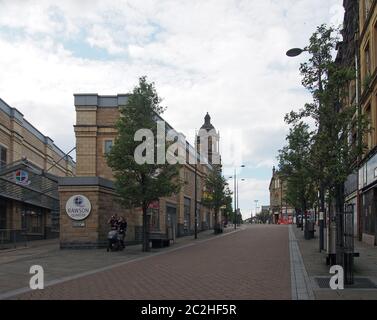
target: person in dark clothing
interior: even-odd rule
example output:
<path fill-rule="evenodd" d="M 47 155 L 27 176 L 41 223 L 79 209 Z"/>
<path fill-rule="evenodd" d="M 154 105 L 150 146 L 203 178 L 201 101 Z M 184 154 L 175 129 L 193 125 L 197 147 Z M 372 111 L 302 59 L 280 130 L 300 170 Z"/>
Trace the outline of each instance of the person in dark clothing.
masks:
<path fill-rule="evenodd" d="M 113 215 L 108 221 L 109 226 L 110 224 L 111 230 L 117 230 L 118 226 L 119 220 L 117 216 L 117 214 Z"/>
<path fill-rule="evenodd" d="M 118 222 L 118 231 L 121 236 L 121 245 L 122 245 L 124 249 L 125 247 L 124 241 L 127 229 L 127 222 L 125 218 L 121 216 Z"/>

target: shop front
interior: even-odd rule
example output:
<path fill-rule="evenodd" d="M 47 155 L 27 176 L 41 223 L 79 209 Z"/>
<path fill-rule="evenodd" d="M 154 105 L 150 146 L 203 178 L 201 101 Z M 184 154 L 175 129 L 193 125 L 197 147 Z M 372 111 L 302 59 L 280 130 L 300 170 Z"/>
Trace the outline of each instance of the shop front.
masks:
<path fill-rule="evenodd" d="M 359 172 L 359 187 L 361 195 L 361 222 L 362 240 L 367 243 L 371 245 L 377 245 L 377 225 L 377 179 L 377 153 L 372 156 L 360 167 Z"/>
<path fill-rule="evenodd" d="M 34 165 L 26 160 L 20 160 L 1 169 L 0 174 L 0 240 L 2 244 L 13 242 L 45 239 L 58 237 L 59 233 L 59 209 L 58 186 L 58 178 L 53 175 L 44 172 Z"/>

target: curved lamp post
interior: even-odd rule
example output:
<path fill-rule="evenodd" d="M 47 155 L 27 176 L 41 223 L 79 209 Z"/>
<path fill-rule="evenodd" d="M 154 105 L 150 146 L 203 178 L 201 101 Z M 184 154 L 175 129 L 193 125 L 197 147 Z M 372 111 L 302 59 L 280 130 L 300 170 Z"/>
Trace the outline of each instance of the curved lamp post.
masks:
<path fill-rule="evenodd" d="M 286 53 L 287 56 L 290 57 L 295 57 L 301 54 L 302 52 L 307 51 L 307 48 L 302 49 L 300 48 L 293 48 L 289 50 Z"/>

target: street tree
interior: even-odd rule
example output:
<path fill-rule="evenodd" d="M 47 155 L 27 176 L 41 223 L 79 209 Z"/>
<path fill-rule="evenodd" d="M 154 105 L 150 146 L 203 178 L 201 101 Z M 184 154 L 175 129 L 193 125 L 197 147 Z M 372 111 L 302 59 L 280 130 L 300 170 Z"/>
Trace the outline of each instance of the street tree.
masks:
<path fill-rule="evenodd" d="M 228 184 L 225 189 L 224 203 L 222 207 L 223 210 L 222 211 L 224 215 L 225 220 L 228 221 L 234 221 L 234 215 L 232 203 L 232 191 L 230 190 Z"/>
<path fill-rule="evenodd" d="M 267 210 L 262 210 L 260 213 L 256 214 L 256 217 L 257 221 L 261 222 L 261 223 L 265 224 L 269 221 L 272 221 L 272 214 Z"/>
<path fill-rule="evenodd" d="M 301 121 L 293 124 L 286 138 L 288 144 L 279 151 L 278 159 L 279 161 L 279 173 L 287 184 L 286 197 L 285 201 L 293 207 L 298 212 L 306 212 L 307 209 L 311 208 L 315 199 L 315 181 L 313 178 L 313 169 L 310 156 L 311 152 L 313 134 L 306 123 Z"/>
<path fill-rule="evenodd" d="M 205 190 L 202 201 L 203 205 L 209 208 L 214 210 L 215 216 L 215 223 L 214 232 L 217 233 L 221 232 L 221 227 L 218 222 L 218 218 L 221 206 L 222 208 L 225 204 L 229 206 L 229 201 L 230 193 L 226 179 L 222 176 L 221 170 L 218 166 L 214 166 L 207 176 L 205 180 Z"/>
<path fill-rule="evenodd" d="M 336 203 L 335 207 L 338 213 L 343 212 L 344 196 L 344 183 L 348 175 L 352 173 L 355 167 L 357 157 L 363 152 L 364 146 L 352 140 L 356 129 L 362 136 L 366 129 L 366 122 L 362 115 L 356 113 L 356 105 L 344 105 L 347 100 L 349 82 L 355 77 L 353 68 L 336 63 L 333 57 L 339 38 L 339 30 L 322 24 L 311 37 L 309 45 L 306 49 L 311 56 L 307 62 L 301 64 L 300 70 L 303 77 L 302 84 L 312 95 L 313 101 L 297 112 L 293 111 L 285 116 L 286 122 L 294 125 L 304 120 L 314 126 L 314 131 L 310 153 L 312 176 L 318 185 L 320 196 L 320 210 L 324 212 L 325 200 L 325 194 L 328 194 L 328 200 L 330 211 L 332 198 Z"/>
<path fill-rule="evenodd" d="M 146 77 L 141 77 L 138 84 L 128 96 L 128 100 L 126 105 L 120 109 L 120 116 L 116 126 L 118 134 L 113 146 L 107 156 L 108 165 L 112 168 L 114 174 L 116 190 L 124 207 L 129 208 L 142 208 L 143 245 L 142 250 L 149 251 L 149 240 L 148 238 L 149 228 L 147 216 L 147 211 L 151 203 L 158 200 L 161 197 L 166 197 L 178 193 L 182 185 L 179 176 L 179 164 L 158 164 L 156 160 L 157 154 L 157 126 L 156 119 L 166 110 L 161 105 L 161 100 L 155 88 L 154 83 L 148 83 Z M 149 129 L 153 134 L 153 142 L 145 145 L 144 155 L 149 151 L 145 148 L 153 148 L 154 160 L 154 164 L 145 162 L 141 164 L 135 160 L 135 151 L 141 143 L 140 141 L 135 141 L 135 134 L 140 129 Z M 165 149 L 165 153 L 170 145 L 166 142 Z M 143 143 L 147 141 L 146 135 L 143 139 Z"/>

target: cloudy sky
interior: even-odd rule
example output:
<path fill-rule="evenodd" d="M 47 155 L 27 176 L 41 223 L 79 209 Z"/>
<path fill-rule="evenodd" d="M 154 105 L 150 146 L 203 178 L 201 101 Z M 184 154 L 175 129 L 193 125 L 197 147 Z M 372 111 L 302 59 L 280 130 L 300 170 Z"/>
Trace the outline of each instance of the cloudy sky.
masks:
<path fill-rule="evenodd" d="M 189 139 L 201 125 L 206 111 L 212 116 L 212 122 L 221 135 L 221 150 L 225 164 L 225 176 L 230 177 L 236 165 L 245 164 L 246 168 L 238 171 L 239 177 L 247 179 L 239 185 L 241 210 L 246 219 L 255 208 L 255 200 L 259 200 L 258 205 L 269 205 L 268 186 L 278 150 L 283 146 L 287 128 L 283 121 L 284 114 L 303 105 L 310 98 L 301 86 L 298 66 L 308 57 L 286 58 L 285 53 L 288 48 L 306 46 L 309 37 L 321 23 L 339 25 L 343 18 L 342 0 L 104 0 L 54 1 L 0 0 L 0 98 L 23 113 L 25 117 L 43 133 L 51 137 L 59 147 L 68 152 L 75 143 L 73 129 L 75 118 L 72 93 L 116 94 L 129 92 L 137 83 L 138 77 L 145 75 L 156 84 L 157 91 L 164 99 L 163 104 L 168 107 L 164 117 L 175 129 L 184 133 Z"/>

